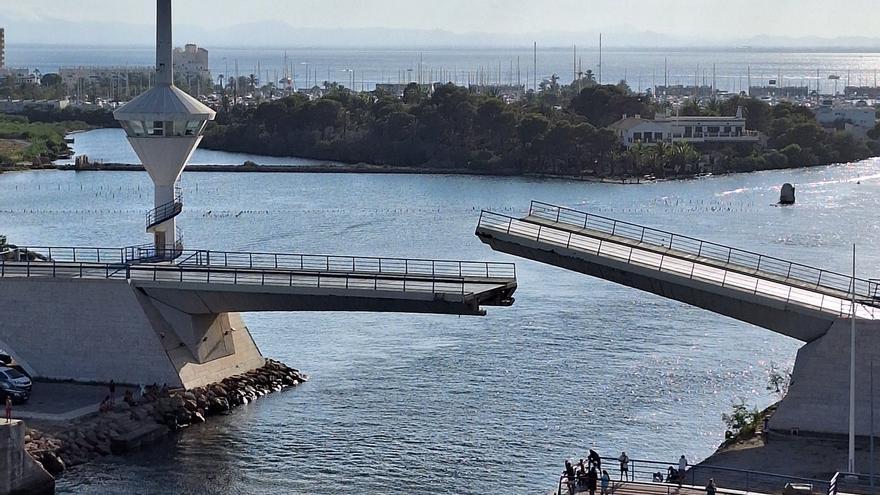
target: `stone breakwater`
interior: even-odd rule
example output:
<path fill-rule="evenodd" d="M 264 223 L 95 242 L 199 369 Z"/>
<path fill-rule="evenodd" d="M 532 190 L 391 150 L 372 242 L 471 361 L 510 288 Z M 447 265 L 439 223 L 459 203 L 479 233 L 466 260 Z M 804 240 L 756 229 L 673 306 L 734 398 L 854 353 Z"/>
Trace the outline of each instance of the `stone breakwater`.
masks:
<path fill-rule="evenodd" d="M 25 447 L 28 453 L 54 476 L 60 475 L 66 468 L 83 464 L 99 457 L 135 449 L 166 434 L 206 420 L 210 416 L 224 414 L 239 406 L 247 404 L 267 394 L 298 385 L 309 379 L 306 375 L 277 361 L 269 360 L 263 367 L 246 373 L 225 379 L 218 383 L 190 390 L 150 391 L 133 406 L 118 398 L 116 405 L 106 412 L 93 414 L 63 425 L 52 425 L 38 429 L 28 429 L 25 438 Z"/>

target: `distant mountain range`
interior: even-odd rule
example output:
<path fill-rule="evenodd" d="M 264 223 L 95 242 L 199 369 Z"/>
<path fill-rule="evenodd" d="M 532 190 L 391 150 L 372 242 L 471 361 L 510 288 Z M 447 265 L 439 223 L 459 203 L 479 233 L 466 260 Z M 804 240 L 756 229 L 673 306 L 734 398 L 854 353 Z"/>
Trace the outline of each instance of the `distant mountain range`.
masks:
<path fill-rule="evenodd" d="M 404 49 L 411 47 L 451 47 L 455 46 L 486 47 L 529 46 L 534 40 L 544 47 L 579 45 L 588 49 L 598 43 L 598 32 L 541 32 L 517 34 L 459 33 L 443 30 L 428 30 L 372 28 L 345 29 L 305 28 L 295 27 L 283 22 L 272 21 L 237 25 L 219 29 L 210 29 L 182 24 L 175 26 L 175 42 L 179 45 L 190 42 L 209 47 L 392 47 Z M 649 31 L 640 31 L 619 27 L 605 32 L 604 43 L 609 48 L 713 49 L 724 48 L 759 49 L 774 48 L 790 50 L 799 49 L 880 50 L 880 38 L 866 37 L 799 37 L 761 36 L 744 39 L 704 39 L 684 37 Z M 7 44 L 120 45 L 151 46 L 155 41 L 154 27 L 149 25 L 95 22 L 72 23 L 54 19 L 27 20 L 7 18 L 0 12 L 0 27 L 6 27 Z"/>

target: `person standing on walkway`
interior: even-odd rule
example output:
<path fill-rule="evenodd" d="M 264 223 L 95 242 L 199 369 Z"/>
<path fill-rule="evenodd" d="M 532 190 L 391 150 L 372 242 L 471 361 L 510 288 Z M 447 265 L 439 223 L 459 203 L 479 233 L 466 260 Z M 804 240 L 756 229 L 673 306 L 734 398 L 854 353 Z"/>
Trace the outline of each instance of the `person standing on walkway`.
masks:
<path fill-rule="evenodd" d="M 716 485 L 715 484 L 714 479 L 710 479 L 706 487 L 706 494 L 709 495 L 716 495 L 717 489 Z"/>
<path fill-rule="evenodd" d="M 588 465 L 595 467 L 597 471 L 601 471 L 601 457 L 594 449 L 590 449 L 588 456 Z"/>
<path fill-rule="evenodd" d="M 678 469 L 678 483 L 680 487 L 683 482 L 688 464 L 686 457 L 682 454 L 679 460 Z"/>
<path fill-rule="evenodd" d="M 590 495 L 595 495 L 597 487 L 598 475 L 596 470 L 594 467 L 590 467 L 587 479 L 587 487 Z"/>
<path fill-rule="evenodd" d="M 620 464 L 620 479 L 623 481 L 628 481 L 628 475 L 629 459 L 625 451 L 621 453 L 618 459 Z"/>
<path fill-rule="evenodd" d="M 606 470 L 602 470 L 601 483 L 601 495 L 608 495 L 609 491 L 610 477 Z"/>
<path fill-rule="evenodd" d="M 11 397 L 7 395 L 5 401 L 5 413 L 6 423 L 10 423 L 12 419 L 12 401 Z"/>
<path fill-rule="evenodd" d="M 566 460 L 564 474 L 566 477 L 570 495 L 576 495 L 576 482 L 575 471 L 573 466 L 570 460 Z"/>

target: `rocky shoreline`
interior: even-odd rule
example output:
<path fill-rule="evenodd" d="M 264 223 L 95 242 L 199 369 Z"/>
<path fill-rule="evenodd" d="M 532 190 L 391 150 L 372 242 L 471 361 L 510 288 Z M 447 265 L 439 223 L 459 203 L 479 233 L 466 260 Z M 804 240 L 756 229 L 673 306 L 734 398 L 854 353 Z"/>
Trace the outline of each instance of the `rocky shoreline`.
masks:
<path fill-rule="evenodd" d="M 249 403 L 265 395 L 298 385 L 308 380 L 306 375 L 277 361 L 269 360 L 264 366 L 246 373 L 225 379 L 218 383 L 190 390 L 174 390 L 147 394 L 133 406 L 120 399 L 108 412 L 93 414 L 63 425 L 29 428 L 25 436 L 25 448 L 29 454 L 56 478 L 68 468 L 86 463 L 99 457 L 126 452 L 193 424 L 204 422 L 211 416 L 225 414 L 235 408 Z"/>

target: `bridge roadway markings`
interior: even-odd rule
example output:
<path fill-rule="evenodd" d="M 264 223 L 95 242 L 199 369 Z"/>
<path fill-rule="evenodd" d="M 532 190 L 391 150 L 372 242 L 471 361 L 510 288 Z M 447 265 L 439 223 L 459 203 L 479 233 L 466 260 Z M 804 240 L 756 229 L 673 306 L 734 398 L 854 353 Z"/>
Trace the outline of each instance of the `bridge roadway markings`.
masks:
<path fill-rule="evenodd" d="M 851 311 L 851 303 L 848 299 L 832 296 L 790 285 L 715 267 L 697 262 L 660 254 L 648 249 L 643 249 L 619 242 L 614 238 L 606 235 L 601 239 L 544 224 L 538 224 L 523 220 L 512 219 L 508 228 L 507 224 L 481 224 L 479 228 L 505 233 L 525 239 L 570 249 L 687 278 L 705 282 L 773 299 L 819 309 L 837 315 L 848 315 Z M 880 317 L 880 312 L 875 312 L 861 304 L 856 303 L 856 310 L 858 318 L 873 319 Z"/>

